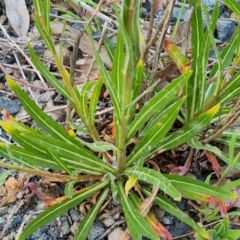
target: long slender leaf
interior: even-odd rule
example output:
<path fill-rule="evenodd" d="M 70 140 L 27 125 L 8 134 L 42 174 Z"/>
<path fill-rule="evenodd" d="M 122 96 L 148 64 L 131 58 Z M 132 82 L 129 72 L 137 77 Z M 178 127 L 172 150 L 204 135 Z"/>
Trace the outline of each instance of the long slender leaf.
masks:
<path fill-rule="evenodd" d="M 89 187 L 83 189 L 79 192 L 73 195 L 72 199 L 67 199 L 50 207 L 42 213 L 30 223 L 29 223 L 20 236 L 18 240 L 25 240 L 28 236 L 47 223 L 66 212 L 67 211 L 72 208 L 79 204 L 87 198 L 94 194 L 96 192 L 107 186 L 107 185 L 111 182 L 107 179 L 102 182 L 96 183 L 96 184 Z"/>
<path fill-rule="evenodd" d="M 237 72 L 231 79 L 231 80 L 226 87 L 222 90 L 220 95 L 218 99 L 218 102 L 222 103 L 226 103 L 235 98 L 239 96 L 240 86 L 240 72 Z"/>
<path fill-rule="evenodd" d="M 159 173 L 154 170 L 147 168 L 139 168 L 135 169 L 126 169 L 124 172 L 125 175 L 131 176 L 138 179 L 139 180 L 149 183 L 159 188 L 165 193 L 170 196 L 177 201 L 181 201 L 181 197 L 179 193 L 178 192 L 168 180 L 168 179 L 164 177 L 165 176 L 160 173 Z"/>
<path fill-rule="evenodd" d="M 113 104 L 116 115 L 117 118 L 119 119 L 121 115 L 120 107 L 118 98 L 117 97 L 117 87 L 115 83 L 112 80 L 109 73 L 108 72 L 105 68 L 102 60 L 98 52 L 97 51 L 95 44 L 92 39 L 92 42 L 92 43 L 94 51 L 97 64 L 98 64 L 101 75 L 108 90 Z M 93 38 L 89 38 L 91 39 Z"/>
<path fill-rule="evenodd" d="M 180 220 L 184 222 L 197 232 L 199 234 L 204 237 L 208 239 L 208 235 L 206 231 L 196 224 L 190 216 L 184 212 L 179 209 L 175 204 L 165 197 L 161 195 L 157 194 L 155 200 L 155 202 L 158 206 L 166 211 L 176 217 Z M 147 196 L 151 195 L 151 191 L 148 189 L 144 187 L 142 189 L 143 193 L 147 195 Z"/>
<path fill-rule="evenodd" d="M 49 83 L 60 93 L 67 99 L 69 99 L 72 103 L 72 99 L 70 95 L 67 91 L 66 89 L 60 81 L 54 76 L 40 60 L 38 56 L 35 53 L 33 49 L 29 43 L 28 45 L 28 50 L 32 61 L 41 74 L 45 79 L 48 83 Z"/>
<path fill-rule="evenodd" d="M 96 204 L 93 206 L 91 210 L 87 213 L 82 221 L 81 221 L 76 234 L 74 237 L 75 240 L 78 240 L 87 239 L 89 233 L 92 227 L 94 220 L 95 220 L 99 210 L 107 197 L 109 192 L 109 188 L 105 188 L 104 190 L 97 200 Z"/>
<path fill-rule="evenodd" d="M 183 127 L 175 132 L 168 134 L 163 140 L 159 142 L 158 146 L 155 148 L 150 150 L 148 155 L 145 157 L 148 157 L 157 152 L 162 152 L 166 150 L 172 149 L 187 142 L 203 129 L 205 127 L 209 124 L 211 120 L 218 111 L 220 107 L 220 105 L 218 104 L 209 110 L 198 117 L 198 118 L 187 124 Z"/>
<path fill-rule="evenodd" d="M 238 2 L 236 1 L 238 0 L 223 0 L 223 1 L 233 12 L 239 16 L 240 16 L 240 6 Z"/>
<path fill-rule="evenodd" d="M 15 163 L 25 166 L 29 168 L 33 168 L 38 170 L 42 168 L 50 168 L 54 170 L 63 170 L 62 167 L 57 164 L 51 159 L 48 158 L 50 157 L 46 157 L 40 156 L 35 153 L 29 151 L 17 146 L 13 145 L 8 145 L 4 143 L 0 142 L 0 155 L 14 162 Z M 73 168 L 76 169 L 76 166 Z"/>
<path fill-rule="evenodd" d="M 182 75 L 171 83 L 166 87 L 158 93 L 151 99 L 147 102 L 141 110 L 136 116 L 132 123 L 130 124 L 127 138 L 128 140 L 132 138 L 137 131 L 142 127 L 147 120 L 157 112 L 161 111 L 167 104 L 178 92 L 184 85 L 187 81 L 191 75 L 191 72 L 188 72 L 183 75 Z"/>
<path fill-rule="evenodd" d="M 63 139 L 66 143 L 73 144 L 77 145 L 79 148 L 83 148 L 79 142 L 72 137 L 58 124 L 50 117 L 39 108 L 28 96 L 25 92 L 23 92 L 16 82 L 7 77 L 6 76 L 9 85 L 14 92 L 17 96 L 23 106 L 29 114 L 36 122 L 39 125 L 44 129 L 50 134 L 58 139 Z"/>
<path fill-rule="evenodd" d="M 133 150 L 130 155 L 128 160 L 127 166 L 128 166 L 138 159 L 137 163 L 136 164 L 141 166 L 143 164 L 143 160 L 148 153 L 150 149 L 152 149 L 156 147 L 160 141 L 161 141 L 171 128 L 177 117 L 178 113 L 185 98 L 181 98 L 178 102 L 174 103 L 171 107 L 168 108 L 164 115 L 160 118 L 156 124 L 149 129 L 149 127 L 146 134 Z"/>
<path fill-rule="evenodd" d="M 173 186 L 181 192 L 185 192 L 184 191 L 202 194 L 208 195 L 222 199 L 236 199 L 237 197 L 237 195 L 235 194 L 216 187 L 211 186 L 203 182 L 187 177 L 176 175 L 164 175 L 173 185 Z"/>
<path fill-rule="evenodd" d="M 90 101 L 89 108 L 89 120 L 91 125 L 94 125 L 95 115 L 95 113 L 97 105 L 99 98 L 100 93 L 102 88 L 103 80 L 104 79 L 100 78 L 95 85 L 95 87 L 94 87 Z"/>
<path fill-rule="evenodd" d="M 188 145 L 196 149 L 199 149 L 211 151 L 211 152 L 216 153 L 220 155 L 221 155 L 221 151 L 216 147 L 209 144 L 207 144 L 203 145 L 198 139 L 199 138 L 195 137 L 193 138 L 187 142 Z"/>
<path fill-rule="evenodd" d="M 68 162 L 72 162 L 75 166 L 77 164 L 84 170 L 90 170 L 104 173 L 109 172 L 114 173 L 114 169 L 109 166 L 104 162 L 102 161 L 96 156 L 91 152 L 85 149 L 80 149 L 73 145 L 68 145 L 63 141 L 47 136 L 41 135 L 43 136 L 37 136 L 34 134 L 22 134 L 22 136 L 33 141 L 49 151 L 53 153 L 57 154 L 65 159 L 68 159 Z"/>
<path fill-rule="evenodd" d="M 119 192 L 119 195 L 121 203 L 125 218 L 126 218 L 127 225 L 130 231 L 132 239 L 134 240 L 138 240 L 142 239 L 140 235 L 148 237 L 153 240 L 158 240 L 159 238 L 154 232 L 150 226 L 146 221 L 140 214 L 130 199 L 125 196 L 125 193 L 121 182 L 119 181 L 118 180 L 117 184 Z"/>

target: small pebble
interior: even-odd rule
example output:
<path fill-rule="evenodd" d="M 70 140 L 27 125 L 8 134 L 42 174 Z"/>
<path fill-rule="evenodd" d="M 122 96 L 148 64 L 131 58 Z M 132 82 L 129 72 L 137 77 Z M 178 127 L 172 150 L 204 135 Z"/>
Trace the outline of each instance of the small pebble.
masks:
<path fill-rule="evenodd" d="M 120 235 L 123 231 L 120 227 L 117 227 L 114 229 L 113 230 L 108 236 L 108 240 L 117 240 L 118 239 Z"/>
<path fill-rule="evenodd" d="M 77 211 L 73 209 L 71 209 L 70 212 L 70 214 L 72 221 L 77 222 L 81 221 L 80 220 L 80 213 Z"/>
<path fill-rule="evenodd" d="M 68 222 L 66 221 L 62 221 L 61 224 L 61 228 L 60 226 L 62 234 L 65 235 L 69 233 L 70 231 L 70 226 Z"/>
<path fill-rule="evenodd" d="M 176 225 L 170 232 L 172 235 L 174 237 L 182 235 L 188 233 L 188 232 L 190 229 L 190 227 L 184 223 L 180 223 Z"/>
<path fill-rule="evenodd" d="M 173 225 L 174 223 L 174 217 L 172 216 L 164 216 L 161 220 L 161 222 L 165 225 Z"/>
<path fill-rule="evenodd" d="M 0 217 L 0 227 L 4 225 L 6 223 L 6 219 L 2 217 Z"/>
<path fill-rule="evenodd" d="M 182 201 L 177 203 L 177 205 L 182 211 L 186 211 L 188 208 L 187 202 L 184 198 Z"/>
<path fill-rule="evenodd" d="M 52 240 L 52 238 L 50 238 L 50 237 L 45 234 L 47 233 L 43 233 L 38 240 Z"/>
<path fill-rule="evenodd" d="M 102 235 L 105 231 L 105 229 L 100 222 L 95 222 L 93 225 L 93 226 L 90 232 L 89 231 L 88 240 L 95 240 Z"/>
<path fill-rule="evenodd" d="M 9 114 L 13 115 L 19 112 L 21 108 L 21 104 L 20 104 L 19 100 L 15 99 L 10 99 L 1 95 L 0 96 L 0 108 L 5 108 Z"/>
<path fill-rule="evenodd" d="M 236 28 L 235 22 L 230 20 L 223 20 L 219 19 L 217 22 L 216 30 L 217 30 L 216 38 L 221 41 L 224 42 L 225 42 L 230 40 Z"/>
<path fill-rule="evenodd" d="M 115 222 L 116 221 L 112 218 L 114 217 L 110 217 L 106 218 L 102 221 L 105 226 L 108 227 L 112 226 Z"/>
<path fill-rule="evenodd" d="M 9 227 L 9 229 L 15 228 L 18 224 L 22 223 L 23 219 L 23 217 L 19 215 L 17 215 L 10 224 Z"/>
<path fill-rule="evenodd" d="M 44 233 L 44 229 L 43 228 L 39 228 L 36 232 L 34 232 L 31 236 L 32 239 L 36 239 L 40 238 L 40 236 Z"/>

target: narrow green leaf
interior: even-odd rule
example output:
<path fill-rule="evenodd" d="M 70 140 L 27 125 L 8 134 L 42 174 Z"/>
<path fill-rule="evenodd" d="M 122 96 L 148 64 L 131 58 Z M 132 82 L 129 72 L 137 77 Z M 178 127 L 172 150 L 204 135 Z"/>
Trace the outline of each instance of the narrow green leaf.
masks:
<path fill-rule="evenodd" d="M 66 89 L 60 81 L 54 76 L 40 60 L 34 51 L 30 44 L 28 44 L 28 50 L 32 61 L 41 74 L 49 84 L 50 84 L 60 93 L 67 99 L 69 99 L 72 103 L 72 99 L 70 95 L 67 91 Z"/>
<path fill-rule="evenodd" d="M 184 191 L 202 194 L 211 196 L 216 197 L 222 199 L 236 199 L 237 197 L 237 195 L 216 187 L 211 186 L 205 183 L 188 177 L 176 175 L 164 175 L 172 184 L 173 186 L 181 192 L 184 193 Z"/>
<path fill-rule="evenodd" d="M 30 235 L 38 229 L 47 223 L 61 215 L 82 202 L 83 201 L 94 194 L 96 192 L 107 186 L 107 185 L 111 182 L 107 179 L 102 182 L 99 182 L 95 184 L 90 187 L 84 188 L 82 191 L 75 194 L 73 196 L 71 199 L 67 199 L 50 207 L 42 213 L 36 218 L 26 226 L 26 227 L 20 236 L 18 240 L 24 240 Z"/>
<path fill-rule="evenodd" d="M 78 240 L 87 239 L 88 236 L 93 224 L 96 219 L 99 210 L 107 197 L 109 192 L 109 188 L 105 188 L 104 190 L 97 200 L 96 204 L 92 207 L 90 211 L 86 214 L 83 220 L 81 221 L 76 234 L 74 237 L 74 240 Z"/>
<path fill-rule="evenodd" d="M 124 65 L 125 56 L 124 47 L 124 41 L 123 37 L 122 28 L 119 28 L 118 34 L 117 37 L 117 41 L 116 48 L 114 54 L 113 62 L 112 75 L 112 80 L 115 84 L 116 85 L 117 93 L 116 91 L 117 96 L 120 106 L 122 105 L 124 96 L 125 96 L 124 90 L 124 86 L 123 82 L 125 81 L 124 76 L 123 74 L 119 74 L 123 71 Z"/>
<path fill-rule="evenodd" d="M 179 201 L 181 200 L 181 197 L 177 190 L 175 189 L 171 183 L 163 174 L 159 173 L 152 169 L 141 167 L 143 168 L 133 169 L 127 169 L 123 172 L 128 176 L 131 176 L 137 178 L 137 179 L 151 184 L 157 187 L 163 191 L 165 193 L 173 198 L 174 200 Z"/>
<path fill-rule="evenodd" d="M 50 19 L 50 0 L 44 0 L 43 5 L 44 11 L 43 9 L 44 13 L 44 19 L 48 32 L 49 35 L 51 35 Z"/>
<path fill-rule="evenodd" d="M 110 75 L 106 69 L 102 60 L 97 50 L 92 38 L 90 38 L 92 41 L 92 45 L 93 47 L 96 60 L 97 63 L 99 67 L 101 75 L 108 90 L 113 104 L 114 110 L 114 111 L 116 114 L 116 115 L 118 119 L 121 115 L 120 107 L 118 98 L 117 97 L 117 87 L 115 83 L 112 80 L 110 76 Z M 88 33 L 90 34 L 89 30 Z"/>
<path fill-rule="evenodd" d="M 152 149 L 158 145 L 158 144 L 165 136 L 171 128 L 177 117 L 179 111 L 182 105 L 185 98 L 182 98 L 177 102 L 173 104 L 168 108 L 166 112 L 163 111 L 164 113 L 155 125 L 150 128 L 147 125 L 147 131 L 143 131 L 147 133 L 146 134 L 133 150 L 130 155 L 127 161 L 127 165 L 125 166 L 130 166 L 133 162 L 137 160 L 137 165 L 142 165 L 146 155 L 148 154 L 150 148 L 151 149 Z"/>
<path fill-rule="evenodd" d="M 90 101 L 89 108 L 89 120 L 91 125 L 94 125 L 95 117 L 96 108 L 98 103 L 100 93 L 102 88 L 103 80 L 102 78 L 101 78 L 97 80 L 97 82 L 94 87 Z"/>
<path fill-rule="evenodd" d="M 0 187 L 4 184 L 6 179 L 12 172 L 11 170 L 6 170 L 8 171 L 4 171 L 4 172 L 0 174 Z"/>
<path fill-rule="evenodd" d="M 166 106 L 168 102 L 172 100 L 172 99 L 179 91 L 184 85 L 187 81 L 191 75 L 191 72 L 188 72 L 173 81 L 167 86 L 148 101 L 137 115 L 130 125 L 127 138 L 128 142 L 140 128 L 143 127 L 144 123 L 150 119 L 154 114 L 160 111 Z"/>
<path fill-rule="evenodd" d="M 74 186 L 76 182 L 77 181 L 70 181 L 72 182 L 68 182 L 65 186 L 64 190 L 64 194 L 69 198 L 72 198 L 73 196 L 74 190 Z"/>
<path fill-rule="evenodd" d="M 187 98 L 186 105 L 187 113 L 187 117 L 188 121 L 192 120 L 197 110 L 200 109 L 203 102 L 205 84 L 206 80 L 205 78 L 206 74 L 206 70 L 207 60 L 208 56 L 207 53 L 209 54 L 210 45 L 209 41 L 203 41 L 204 37 L 204 28 L 202 18 L 201 2 L 201 0 L 194 1 L 194 9 L 191 20 L 192 32 L 191 37 L 193 49 L 192 50 L 192 58 L 193 60 L 191 64 L 191 68 L 193 71 L 192 75 L 186 86 L 184 94 L 186 94 Z M 200 93 L 201 90 L 201 95 Z"/>
<path fill-rule="evenodd" d="M 163 209 L 169 213 L 176 217 L 180 220 L 184 222 L 197 232 L 199 234 L 204 237 L 208 239 L 209 236 L 208 235 L 206 231 L 199 226 L 193 220 L 190 216 L 181 210 L 172 202 L 167 198 L 161 195 L 157 194 L 155 199 L 155 203 L 162 209 Z M 148 196 L 152 195 L 151 194 L 151 191 L 148 189 L 144 187 L 142 188 L 142 192 Z"/>
<path fill-rule="evenodd" d="M 56 53 L 55 47 L 53 42 L 51 38 L 51 36 L 48 31 L 47 27 L 43 20 L 43 16 L 39 17 L 41 16 L 36 15 L 35 16 L 34 21 L 35 19 L 35 25 L 37 28 L 39 32 L 45 43 L 50 51 L 50 52 L 55 53 Z"/>
<path fill-rule="evenodd" d="M 226 103 L 230 101 L 239 96 L 240 86 L 240 72 L 237 72 L 231 79 L 231 80 L 227 85 L 221 92 L 219 97 L 217 101 L 221 103 Z"/>
<path fill-rule="evenodd" d="M 114 145 L 110 143 L 102 141 L 98 141 L 91 143 L 90 143 L 80 140 L 82 144 L 86 146 L 90 149 L 95 152 L 104 152 L 112 150 L 117 151 L 119 151 L 119 149 Z"/>
<path fill-rule="evenodd" d="M 22 134 L 24 137 L 33 141 L 49 151 L 60 156 L 64 159 L 69 159 L 66 161 L 71 162 L 73 162 L 74 166 L 78 165 L 84 170 L 82 171 L 89 170 L 96 171 L 96 173 L 100 173 L 98 172 L 104 173 L 109 172 L 114 173 L 114 169 L 108 165 L 96 156 L 90 151 L 86 149 L 82 148 L 81 149 L 74 145 L 68 145 L 63 141 L 51 137 L 46 135 L 39 136 L 31 134 L 26 135 Z"/>
<path fill-rule="evenodd" d="M 239 24 L 236 30 L 235 30 L 233 35 L 229 43 L 224 48 L 220 54 L 219 56 L 221 60 L 222 66 L 223 69 L 229 67 L 232 60 L 233 60 L 235 52 L 236 52 L 237 47 L 238 35 L 239 35 L 238 32 L 240 28 L 240 26 Z M 218 68 L 218 63 L 216 63 L 212 68 L 210 73 L 209 76 L 210 79 L 216 76 Z"/>
<path fill-rule="evenodd" d="M 125 193 L 121 182 L 119 180 L 117 183 L 120 200 L 124 214 L 127 224 L 128 227 L 130 231 L 131 235 L 132 238 L 138 240 L 142 239 L 140 235 L 145 236 L 153 240 L 159 240 L 159 238 L 154 232 L 151 227 L 145 219 L 141 216 L 139 212 L 135 207 L 131 200 L 125 196 Z"/>
<path fill-rule="evenodd" d="M 220 106 L 219 104 L 209 110 L 198 117 L 198 118 L 187 124 L 183 127 L 175 132 L 169 134 L 161 141 L 159 143 L 157 147 L 149 150 L 149 154 L 145 157 L 148 157 L 157 152 L 163 151 L 174 148 L 185 143 L 192 138 L 197 134 L 205 127 L 209 124 L 211 120 L 218 111 Z"/>
<path fill-rule="evenodd" d="M 63 171 L 62 167 L 57 164 L 46 156 L 40 156 L 35 153 L 29 151 L 20 147 L 13 145 L 9 145 L 0 142 L 0 155 L 11 161 L 20 165 L 27 166 L 25 167 L 36 169 L 38 170 L 42 168 L 49 168 L 54 170 Z"/>
<path fill-rule="evenodd" d="M 223 1 L 227 6 L 229 8 L 236 14 L 239 16 L 240 16 L 240 7 L 239 3 L 235 0 L 223 0 Z"/>
<path fill-rule="evenodd" d="M 198 149 L 210 151 L 214 153 L 216 153 L 220 155 L 221 153 L 221 151 L 216 147 L 209 144 L 207 144 L 203 145 L 198 139 L 196 136 L 195 137 L 188 141 L 187 144 L 193 148 Z"/>
<path fill-rule="evenodd" d="M 240 230 L 228 230 L 227 232 L 222 235 L 222 239 L 226 239 L 231 240 L 239 239 L 240 235 Z"/>
<path fill-rule="evenodd" d="M 50 134 L 58 139 L 62 139 L 63 140 L 67 143 L 74 144 L 78 145 L 79 149 L 81 146 L 78 141 L 73 138 L 57 123 L 50 117 L 39 108 L 28 96 L 25 92 L 21 90 L 21 89 L 17 84 L 16 82 L 7 77 L 6 76 L 9 85 L 14 92 L 17 96 L 23 106 L 29 114 L 36 122 L 36 123 L 44 129 Z"/>
<path fill-rule="evenodd" d="M 81 107 L 80 107 L 82 115 L 83 116 L 85 121 L 88 120 L 89 116 L 88 105 L 88 96 L 94 84 L 95 84 L 94 81 L 88 81 L 88 82 L 84 84 L 80 93 L 79 94 L 79 102 Z"/>

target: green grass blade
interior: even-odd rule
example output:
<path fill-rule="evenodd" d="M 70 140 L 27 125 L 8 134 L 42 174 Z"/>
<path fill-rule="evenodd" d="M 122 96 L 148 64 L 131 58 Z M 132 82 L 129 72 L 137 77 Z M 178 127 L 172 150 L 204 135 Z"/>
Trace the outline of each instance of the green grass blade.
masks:
<path fill-rule="evenodd" d="M 84 188 L 81 192 L 74 194 L 72 198 L 71 199 L 67 199 L 50 207 L 42 213 L 36 218 L 31 222 L 29 223 L 20 236 L 18 240 L 24 240 L 30 235 L 38 229 L 47 223 L 61 215 L 82 202 L 83 201 L 94 194 L 96 192 L 107 186 L 107 185 L 111 182 L 107 179 L 102 182 L 96 183 L 96 184 L 91 186 L 91 187 Z"/>
<path fill-rule="evenodd" d="M 162 110 L 172 99 L 179 91 L 184 85 L 187 81 L 191 75 L 191 72 L 188 72 L 183 75 L 180 76 L 180 77 L 173 81 L 167 86 L 148 101 L 137 115 L 130 125 L 129 128 L 127 139 L 130 140 L 134 135 L 145 123 L 147 121 L 156 113 Z"/>
<path fill-rule="evenodd" d="M 179 190 L 183 195 L 184 193 L 184 191 L 202 194 L 211 196 L 222 199 L 236 199 L 237 195 L 235 194 L 216 187 L 211 186 L 203 182 L 187 177 L 176 175 L 164 175 L 172 184 L 175 188 Z"/>
<path fill-rule="evenodd" d="M 76 234 L 74 237 L 74 240 L 78 240 L 87 239 L 89 233 L 96 218 L 99 210 L 107 197 L 109 192 L 109 188 L 105 188 L 104 190 L 97 200 L 96 204 L 95 204 L 89 212 L 85 215 L 84 219 L 80 222 L 77 233 Z"/>
<path fill-rule="evenodd" d="M 157 187 L 163 191 L 165 193 L 173 198 L 174 200 L 179 201 L 181 200 L 181 197 L 177 190 L 175 188 L 165 176 L 160 173 L 159 173 L 152 169 L 146 168 L 139 168 L 135 169 L 126 169 L 124 172 L 125 175 L 131 176 L 138 179 L 138 180 L 146 182 L 151 184 Z"/>
<path fill-rule="evenodd" d="M 175 204 L 165 197 L 161 195 L 157 194 L 155 199 L 155 203 L 162 209 L 163 209 L 172 215 L 184 222 L 197 232 L 197 233 L 206 238 L 208 238 L 208 235 L 206 231 L 198 226 L 189 215 L 179 209 Z M 144 187 L 142 188 L 142 192 L 148 196 L 152 195 L 151 194 L 151 191 L 148 189 Z"/>
<path fill-rule="evenodd" d="M 122 184 L 119 180 L 117 183 L 119 194 L 120 200 L 126 221 L 131 234 L 132 239 L 142 240 L 141 235 L 149 238 L 152 240 L 159 240 L 159 237 L 155 234 L 150 225 L 146 221 L 140 214 L 130 199 L 126 197 Z"/>

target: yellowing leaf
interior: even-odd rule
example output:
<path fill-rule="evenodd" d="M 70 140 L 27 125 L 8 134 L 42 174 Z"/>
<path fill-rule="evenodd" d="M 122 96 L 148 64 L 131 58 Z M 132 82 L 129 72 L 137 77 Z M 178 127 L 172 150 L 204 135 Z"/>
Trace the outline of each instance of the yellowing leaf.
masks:
<path fill-rule="evenodd" d="M 129 176 L 129 178 L 126 183 L 125 186 L 125 194 L 127 197 L 130 190 L 131 190 L 137 181 L 137 178 Z"/>

